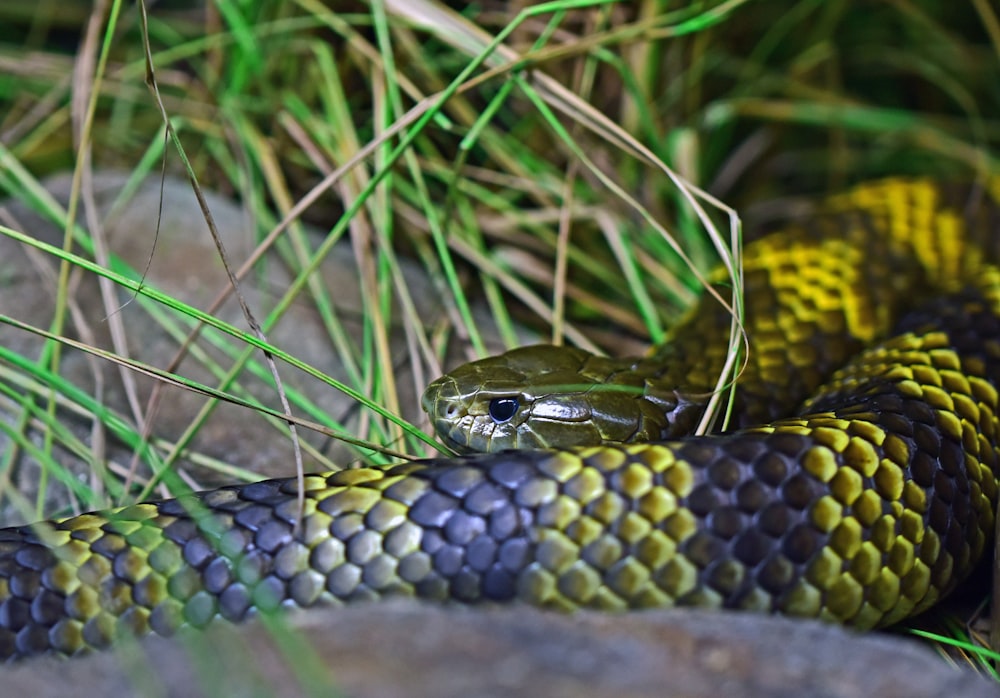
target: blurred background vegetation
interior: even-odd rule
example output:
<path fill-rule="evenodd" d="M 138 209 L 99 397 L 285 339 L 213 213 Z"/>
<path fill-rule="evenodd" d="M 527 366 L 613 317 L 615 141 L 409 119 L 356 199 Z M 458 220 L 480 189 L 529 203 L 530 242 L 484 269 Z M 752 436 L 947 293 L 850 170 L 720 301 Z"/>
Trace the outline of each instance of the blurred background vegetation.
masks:
<path fill-rule="evenodd" d="M 563 253 L 617 263 L 594 216 L 574 211 L 592 205 L 611 215 L 614 234 L 639 247 L 638 267 L 649 257 L 684 276 L 660 238 L 647 235 L 643 219 L 594 172 L 612 179 L 655 219 L 679 236 L 697 263 L 711 264 L 710 244 L 672 181 L 599 126 L 588 129 L 592 109 L 618 125 L 674 171 L 737 209 L 750 224 L 773 215 L 790 196 L 834 191 L 857 181 L 888 174 L 930 174 L 940 178 L 974 178 L 995 170 L 1000 33 L 995 7 L 985 0 L 962 3 L 843 0 L 692 2 L 439 3 L 435 2 L 338 3 L 162 2 L 149 4 L 149 48 L 162 102 L 203 186 L 249 201 L 263 231 L 335 168 L 343 165 L 415 106 L 448 86 L 493 37 L 516 24 L 505 38 L 506 56 L 496 53 L 469 76 L 473 84 L 443 103 L 437 118 L 421 126 L 374 203 L 403 249 L 436 231 L 462 237 L 499 263 L 501 274 L 520 272 L 504 254 L 507 243 L 526 231 L 533 240 L 518 252 L 539 263 L 527 286 L 551 298 L 543 272 L 560 253 L 545 233 L 558 230 L 559 211 L 569 211 L 573 233 Z M 74 167 L 84 125 L 94 168 L 156 169 L 163 138 L 161 111 L 143 82 L 146 70 L 139 4 L 45 1 L 36 4 L 0 3 L 0 144 L 35 179 Z M 628 326 L 653 328 L 689 302 L 692 283 L 655 282 L 645 293 L 621 286 L 621 275 L 583 266 L 574 272 L 570 298 L 607 298 L 613 307 L 640 305 L 640 320 Z M 305 206 L 301 219 L 330 228 L 344 211 L 344 188 Z M 537 74 L 565 87 L 574 100 L 556 114 L 539 107 L 550 97 L 528 89 Z M 400 136 L 394 135 L 345 178 L 360 181 L 375 173 Z M 0 190 L 16 196 L 26 186 L 9 172 L 0 177 Z M 411 220 L 429 208 L 437 212 L 429 226 Z M 584 302 L 568 306 L 583 319 L 595 310 Z M 181 159 L 168 153 L 166 168 L 182 172 Z M 594 167 L 581 166 L 579 152 L 586 153 Z"/>

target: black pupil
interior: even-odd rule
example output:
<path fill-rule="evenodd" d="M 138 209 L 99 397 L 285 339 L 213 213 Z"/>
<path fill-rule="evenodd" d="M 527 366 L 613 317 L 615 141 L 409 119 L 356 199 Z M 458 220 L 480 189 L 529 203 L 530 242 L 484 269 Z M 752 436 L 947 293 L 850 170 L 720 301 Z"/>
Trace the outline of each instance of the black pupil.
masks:
<path fill-rule="evenodd" d="M 490 401 L 489 408 L 489 416 L 497 423 L 504 423 L 510 420 L 514 416 L 519 406 L 518 398 L 508 397 L 502 398 L 496 398 Z"/>

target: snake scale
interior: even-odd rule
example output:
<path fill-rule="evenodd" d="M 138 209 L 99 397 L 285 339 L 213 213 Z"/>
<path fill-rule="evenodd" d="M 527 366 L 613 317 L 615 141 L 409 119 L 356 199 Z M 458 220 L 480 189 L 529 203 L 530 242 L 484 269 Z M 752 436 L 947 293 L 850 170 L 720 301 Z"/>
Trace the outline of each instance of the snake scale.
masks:
<path fill-rule="evenodd" d="M 864 184 L 823 202 L 814 213 L 746 246 L 744 263 L 749 357 L 738 384 L 731 432 L 686 436 L 716 380 L 731 321 L 727 312 L 708 297 L 673 331 L 670 342 L 643 358 L 626 361 L 597 358 L 573 349 L 527 348 L 463 368 L 433 383 L 424 400 L 445 442 L 467 450 L 519 447 L 498 452 L 307 475 L 301 521 L 294 478 L 265 481 L 0 531 L 0 657 L 17 658 L 40 653 L 71 655 L 107 646 L 123 633 L 165 635 L 221 617 L 233 621 L 278 607 L 369 601 L 396 594 L 463 602 L 518 600 L 551 609 L 623 609 L 691 605 L 734 608 L 821 618 L 865 629 L 889 625 L 929 607 L 950 592 L 982 557 L 992 538 L 997 484 L 1000 286 L 1000 212 L 993 191 L 898 178 Z"/>

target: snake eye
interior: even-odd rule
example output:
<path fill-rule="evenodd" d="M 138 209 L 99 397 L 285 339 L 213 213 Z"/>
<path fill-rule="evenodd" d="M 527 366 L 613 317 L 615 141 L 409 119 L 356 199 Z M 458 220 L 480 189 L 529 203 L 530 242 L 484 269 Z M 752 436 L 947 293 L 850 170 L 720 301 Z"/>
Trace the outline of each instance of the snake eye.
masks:
<path fill-rule="evenodd" d="M 496 423 L 501 424 L 510 420 L 515 414 L 519 406 L 518 398 L 506 397 L 492 399 L 489 404 L 489 415 Z"/>

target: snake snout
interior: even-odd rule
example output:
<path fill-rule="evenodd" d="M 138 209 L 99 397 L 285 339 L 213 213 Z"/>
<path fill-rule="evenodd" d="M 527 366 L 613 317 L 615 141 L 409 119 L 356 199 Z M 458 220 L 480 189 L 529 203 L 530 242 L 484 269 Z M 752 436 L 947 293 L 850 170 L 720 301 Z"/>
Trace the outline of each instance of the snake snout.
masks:
<path fill-rule="evenodd" d="M 467 412 L 462 402 L 458 400 L 439 400 L 436 406 L 437 416 L 446 420 L 451 421 L 459 419 L 464 416 Z"/>
<path fill-rule="evenodd" d="M 422 395 L 421 400 L 422 409 L 433 419 L 445 416 L 451 418 L 460 416 L 461 404 L 458 388 L 450 377 L 445 375 L 429 384 Z"/>
<path fill-rule="evenodd" d="M 428 415 L 435 428 L 439 432 L 459 422 L 467 415 L 468 411 L 462 401 L 455 399 L 449 399 L 439 398 L 429 399 L 425 397 L 422 401 L 423 409 Z"/>

